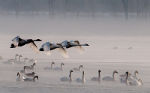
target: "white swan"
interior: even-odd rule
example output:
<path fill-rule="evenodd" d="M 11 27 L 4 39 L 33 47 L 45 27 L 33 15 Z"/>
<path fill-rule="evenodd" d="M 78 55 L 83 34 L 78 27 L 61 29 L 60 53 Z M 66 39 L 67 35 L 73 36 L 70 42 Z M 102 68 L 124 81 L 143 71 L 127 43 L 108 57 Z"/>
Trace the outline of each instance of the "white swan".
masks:
<path fill-rule="evenodd" d="M 139 78 L 137 76 L 139 72 L 136 70 L 134 72 L 134 76 L 133 74 L 132 78 L 137 79 Z"/>
<path fill-rule="evenodd" d="M 64 63 L 62 63 L 61 62 L 60 67 L 55 67 L 54 70 L 59 71 L 63 71 L 63 69 Z"/>
<path fill-rule="evenodd" d="M 72 74 L 73 70 L 70 70 L 69 75 L 69 77 L 62 77 L 60 80 L 63 82 L 72 82 Z"/>
<path fill-rule="evenodd" d="M 11 48 L 21 47 L 27 44 L 30 44 L 30 47 L 37 52 L 38 52 L 38 49 L 35 43 L 33 42 L 38 41 L 43 41 L 39 39 L 34 40 L 32 39 L 26 39 L 26 40 L 19 37 L 21 36 L 16 36 L 13 40 L 12 38 L 12 43 L 10 47 Z"/>
<path fill-rule="evenodd" d="M 139 86 L 143 85 L 143 83 L 141 79 L 138 79 L 132 78 L 129 76 L 129 72 L 126 72 L 126 77 L 124 81 L 125 82 L 120 82 L 123 83 L 124 83 L 131 86 Z"/>
<path fill-rule="evenodd" d="M 60 43 L 63 47 L 68 48 L 75 47 L 80 46 L 78 47 L 85 46 L 90 46 L 87 44 L 79 44 L 81 43 L 77 40 L 75 40 L 69 41 L 66 40 L 64 41 L 61 43 Z"/>
<path fill-rule="evenodd" d="M 55 62 L 51 62 L 51 66 L 49 67 L 50 66 L 43 68 L 46 70 L 53 70 L 53 65 L 55 65 Z"/>
<path fill-rule="evenodd" d="M 43 44 L 39 50 L 39 51 L 43 51 L 47 53 L 45 54 L 49 54 L 50 52 L 51 51 L 57 49 L 59 49 L 63 57 L 67 57 L 67 52 L 66 51 L 61 44 L 58 44 L 47 42 Z"/>
<path fill-rule="evenodd" d="M 81 71 L 81 68 L 83 68 L 83 65 L 81 65 L 77 68 L 73 68 L 73 71 Z"/>
<path fill-rule="evenodd" d="M 38 76 L 36 76 L 29 78 L 23 76 L 23 81 L 31 81 L 35 82 L 36 78 L 38 81 Z"/>
<path fill-rule="evenodd" d="M 82 74 L 82 78 L 78 78 L 77 77 L 76 82 L 81 83 L 85 83 L 85 74 L 83 70 Z"/>
<path fill-rule="evenodd" d="M 20 55 L 17 57 L 19 57 L 18 60 L 19 58 L 18 62 L 22 61 L 19 59 L 24 56 Z"/>
<path fill-rule="evenodd" d="M 119 74 L 118 73 L 115 69 L 115 71 L 113 71 L 112 77 L 110 76 L 103 77 L 103 80 L 106 81 L 115 81 L 115 74 Z"/>
<path fill-rule="evenodd" d="M 92 81 L 96 81 L 100 82 L 100 79 L 101 75 L 100 77 L 101 70 L 98 70 L 98 77 L 92 77 L 91 79 Z"/>
<path fill-rule="evenodd" d="M 82 46 L 89 46 L 89 45 L 85 43 L 86 44 L 79 44 L 81 43 L 77 40 L 75 40 L 69 41 L 66 40 L 64 41 L 61 43 L 60 43 L 63 47 L 68 48 L 76 47 L 81 53 L 83 50 L 84 50 Z"/>
<path fill-rule="evenodd" d="M 15 57 L 15 61 L 13 62 L 17 62 L 17 58 L 19 55 L 20 54 L 16 54 Z"/>
<path fill-rule="evenodd" d="M 16 82 L 17 81 L 22 81 L 23 80 L 21 75 L 19 71 L 17 74 Z"/>

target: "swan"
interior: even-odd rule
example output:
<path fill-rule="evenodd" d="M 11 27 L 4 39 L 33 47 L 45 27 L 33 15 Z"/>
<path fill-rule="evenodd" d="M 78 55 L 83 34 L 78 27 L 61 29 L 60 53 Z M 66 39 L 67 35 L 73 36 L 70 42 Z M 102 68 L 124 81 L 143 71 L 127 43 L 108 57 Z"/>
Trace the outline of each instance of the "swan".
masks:
<path fill-rule="evenodd" d="M 96 81 L 100 82 L 100 76 L 101 70 L 98 70 L 98 77 L 92 77 L 91 79 L 92 81 Z"/>
<path fill-rule="evenodd" d="M 77 77 L 76 82 L 81 83 L 85 83 L 85 74 L 83 70 L 82 74 L 82 78 L 78 78 Z"/>
<path fill-rule="evenodd" d="M 16 81 L 22 81 L 22 78 L 20 72 L 17 73 L 17 77 Z"/>
<path fill-rule="evenodd" d="M 36 52 L 38 50 L 37 47 L 37 45 L 33 42 L 38 41 L 43 41 L 40 39 L 35 39 L 37 40 L 29 39 L 23 39 L 19 36 L 16 36 L 16 37 L 12 39 L 12 43 L 10 47 L 11 48 L 21 47 L 27 44 L 30 44 L 31 48 L 33 48 Z"/>
<path fill-rule="evenodd" d="M 63 69 L 64 63 L 61 63 L 60 67 L 55 67 L 54 70 L 57 70 L 62 71 Z"/>
<path fill-rule="evenodd" d="M 74 40 L 70 41 L 66 40 L 60 43 L 58 44 L 60 44 L 64 47 L 68 49 L 69 48 L 75 47 L 76 48 L 80 50 L 78 51 L 82 53 L 82 51 L 84 51 L 83 47 L 81 46 L 88 46 L 90 45 L 86 43 L 84 44 L 79 44 L 81 43 L 77 40 Z"/>
<path fill-rule="evenodd" d="M 139 86 L 143 85 L 143 83 L 141 79 L 134 79 L 129 76 L 129 72 L 126 72 L 126 77 L 124 81 L 125 82 L 120 82 L 123 83 L 124 83 L 131 86 Z"/>
<path fill-rule="evenodd" d="M 16 54 L 14 59 L 8 59 L 8 62 L 3 62 L 7 64 L 7 63 L 10 64 L 15 64 L 13 63 L 17 62 L 17 58 L 19 55 L 20 54 Z"/>
<path fill-rule="evenodd" d="M 103 77 L 103 80 L 106 81 L 115 81 L 115 74 L 118 74 L 118 71 L 114 70 L 116 71 L 113 71 L 112 77 L 110 76 Z"/>
<path fill-rule="evenodd" d="M 20 58 L 24 56 L 20 55 L 17 57 L 19 57 L 19 61 L 17 62 L 20 62 Z"/>
<path fill-rule="evenodd" d="M 16 54 L 15 57 L 15 62 L 17 62 L 17 58 L 19 55 L 20 54 Z"/>
<path fill-rule="evenodd" d="M 28 69 L 29 70 L 33 70 L 36 64 L 36 63 L 31 64 L 33 65 L 28 66 L 24 66 L 24 70 Z"/>
<path fill-rule="evenodd" d="M 23 76 L 23 81 L 31 81 L 35 82 L 35 78 L 36 79 L 38 80 L 38 76 L 35 76 L 31 78 L 28 78 Z"/>
<path fill-rule="evenodd" d="M 132 74 L 128 72 L 128 77 L 131 79 L 139 79 L 137 77 L 138 71 L 136 69 L 133 76 Z M 126 73 L 122 75 L 120 75 L 120 82 L 125 82 L 126 81 L 127 73 Z"/>
<path fill-rule="evenodd" d="M 47 70 L 51 70 L 49 69 L 53 70 L 53 65 L 55 65 L 55 62 L 51 62 L 51 66 L 50 67 L 46 67 L 43 69 Z"/>
<path fill-rule="evenodd" d="M 66 40 L 64 41 L 61 43 L 60 43 L 63 47 L 68 48 L 79 46 L 79 47 L 84 46 L 89 46 L 89 44 L 79 44 L 81 43 L 77 40 L 75 40 L 69 41 Z"/>
<path fill-rule="evenodd" d="M 134 72 L 134 76 L 133 74 L 132 78 L 137 79 L 138 79 L 137 75 L 140 73 L 136 70 Z"/>
<path fill-rule="evenodd" d="M 72 82 L 72 74 L 73 70 L 70 70 L 69 77 L 62 77 L 60 80 L 63 82 L 69 82 L 67 81 Z"/>
<path fill-rule="evenodd" d="M 14 64 L 15 60 L 16 59 L 7 59 L 9 60 L 2 63 L 6 64 Z"/>
<path fill-rule="evenodd" d="M 67 57 L 67 52 L 66 51 L 61 44 L 57 44 L 49 42 L 47 42 L 43 44 L 39 50 L 40 51 L 45 51 L 47 53 L 45 54 L 50 54 L 50 51 L 57 49 L 59 49 L 62 54 L 63 57 Z"/>
<path fill-rule="evenodd" d="M 83 68 L 83 65 L 81 65 L 77 68 L 73 68 L 74 71 L 81 71 L 81 68 Z"/>

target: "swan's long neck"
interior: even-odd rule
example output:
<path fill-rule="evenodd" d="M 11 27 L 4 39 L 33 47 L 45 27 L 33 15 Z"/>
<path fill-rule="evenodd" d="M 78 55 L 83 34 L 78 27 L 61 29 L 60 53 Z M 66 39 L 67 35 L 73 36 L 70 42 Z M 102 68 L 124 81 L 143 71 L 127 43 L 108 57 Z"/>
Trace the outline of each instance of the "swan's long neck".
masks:
<path fill-rule="evenodd" d="M 82 76 L 82 83 L 86 82 L 85 81 L 85 73 L 83 71 Z"/>
<path fill-rule="evenodd" d="M 114 71 L 112 76 L 115 81 L 115 74 Z"/>
<path fill-rule="evenodd" d="M 87 44 L 79 44 L 79 46 L 87 46 Z"/>
<path fill-rule="evenodd" d="M 21 55 L 20 57 L 19 55 L 19 63 L 20 61 Z"/>
<path fill-rule="evenodd" d="M 138 73 L 136 72 L 134 72 L 134 73 L 134 74 L 136 78 Z"/>
<path fill-rule="evenodd" d="M 17 63 L 17 55 L 15 55 L 15 60 Z"/>
<path fill-rule="evenodd" d="M 55 64 L 51 64 L 51 69 L 53 69 L 53 65 Z"/>
<path fill-rule="evenodd" d="M 69 77 L 71 83 L 72 80 L 72 72 L 70 72 Z"/>
<path fill-rule="evenodd" d="M 128 80 L 129 74 L 127 72 L 126 77 L 126 84 L 129 85 L 129 81 Z"/>
<path fill-rule="evenodd" d="M 98 79 L 100 82 L 100 72 L 98 72 Z"/>
<path fill-rule="evenodd" d="M 79 66 L 79 72 L 81 70 L 81 66 Z"/>
<path fill-rule="evenodd" d="M 63 70 L 63 64 L 61 64 L 61 70 Z"/>

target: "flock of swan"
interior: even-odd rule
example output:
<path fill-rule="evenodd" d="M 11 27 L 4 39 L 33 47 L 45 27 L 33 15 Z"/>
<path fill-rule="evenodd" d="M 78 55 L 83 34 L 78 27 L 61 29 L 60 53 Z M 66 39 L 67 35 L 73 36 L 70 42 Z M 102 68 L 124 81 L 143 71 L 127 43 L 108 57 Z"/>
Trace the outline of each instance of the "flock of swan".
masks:
<path fill-rule="evenodd" d="M 83 50 L 82 46 L 88 46 L 90 45 L 86 43 L 84 44 L 79 44 L 81 43 L 77 40 L 72 40 L 70 41 L 66 40 L 60 43 L 44 42 L 46 43 L 42 44 L 41 48 L 39 50 L 36 44 L 34 43 L 38 41 L 43 41 L 40 39 L 34 39 L 36 40 L 30 39 L 23 39 L 19 36 L 16 36 L 16 37 L 12 39 L 12 42 L 10 48 L 14 48 L 21 47 L 25 45 L 29 44 L 32 49 L 36 52 L 42 51 L 47 53 L 45 54 L 50 54 L 50 51 L 57 49 L 59 49 L 62 55 L 62 56 L 67 58 L 68 57 L 66 49 L 70 48 L 75 47 L 81 50 Z"/>
<path fill-rule="evenodd" d="M 44 43 L 38 50 L 37 44 L 36 46 L 35 41 L 43 41 L 40 39 L 34 39 L 36 40 L 30 39 L 23 39 L 18 36 L 11 41 L 13 41 L 10 47 L 11 48 L 21 47 L 27 44 L 30 44 L 33 49 L 39 52 L 40 51 L 50 52 L 51 50 L 60 49 L 64 54 L 68 53 L 66 51 L 67 48 L 75 47 L 79 47 L 77 48 L 82 49 L 82 46 L 90 46 L 87 43 L 83 44 L 79 44 L 81 43 L 77 40 L 72 41 L 68 41 L 66 40 L 60 43 L 54 43 L 48 42 Z M 36 61 L 34 61 L 32 65 L 25 65 L 22 70 L 18 71 L 17 76 L 17 81 L 35 81 L 39 78 L 37 73 L 33 71 L 36 65 Z M 120 76 L 120 83 L 123 83 L 127 85 L 132 85 L 141 86 L 143 84 L 141 79 L 137 76 L 138 72 L 139 71 L 135 71 L 135 73 L 133 75 L 129 72 L 128 71 L 121 75 Z M 87 73 L 84 70 L 83 65 L 78 65 L 80 66 L 76 68 L 72 68 L 69 72 L 69 76 L 68 77 L 64 77 L 60 78 L 60 81 L 65 82 L 71 82 L 73 81 L 72 76 L 73 73 L 77 71 L 82 73 L 82 74 L 81 78 L 78 78 L 74 81 L 82 83 L 86 83 L 85 74 Z M 91 81 L 99 82 L 100 83 L 102 81 L 112 82 L 116 81 L 115 77 L 118 73 L 118 71 L 114 70 L 112 74 L 112 76 L 106 76 L 102 78 L 101 77 L 101 71 L 99 68 L 98 72 L 98 76 L 97 77 L 93 77 L 92 76 Z M 60 67 L 54 67 L 55 63 L 56 62 L 51 62 L 50 66 L 43 68 L 46 70 L 50 70 L 63 71 L 63 66 L 66 64 L 62 63 L 60 65 Z M 20 57 L 22 57 L 22 55 L 17 55 L 19 54 L 15 55 L 15 59 L 10 59 L 16 62 L 18 56 L 18 62 L 20 61 Z M 28 58 L 24 58 L 25 61 L 29 59 Z"/>
<path fill-rule="evenodd" d="M 124 73 L 126 74 L 120 75 L 120 83 L 122 83 L 128 85 L 135 86 L 139 86 L 143 85 L 142 78 L 141 80 L 138 76 L 137 78 L 138 71 L 137 70 L 133 73 L 135 74 L 133 75 L 129 72 L 128 71 L 126 72 Z M 102 81 L 112 82 L 116 81 L 115 76 L 116 75 L 118 74 L 118 71 L 114 70 L 112 74 L 112 76 L 103 76 L 105 77 L 101 78 L 101 73 L 100 75 L 101 71 L 102 70 L 98 70 L 98 76 L 96 77 L 92 77 L 91 80 L 92 81 L 100 83 Z M 75 70 L 70 70 L 69 73 L 69 77 L 62 77 L 60 80 L 64 82 L 64 81 L 67 82 L 65 81 L 69 82 L 72 82 L 72 74 L 74 71 Z M 84 70 L 80 71 L 82 72 L 82 74 L 81 78 L 77 78 L 75 81 L 77 82 L 84 83 L 86 82 L 85 75 L 85 71 Z"/>

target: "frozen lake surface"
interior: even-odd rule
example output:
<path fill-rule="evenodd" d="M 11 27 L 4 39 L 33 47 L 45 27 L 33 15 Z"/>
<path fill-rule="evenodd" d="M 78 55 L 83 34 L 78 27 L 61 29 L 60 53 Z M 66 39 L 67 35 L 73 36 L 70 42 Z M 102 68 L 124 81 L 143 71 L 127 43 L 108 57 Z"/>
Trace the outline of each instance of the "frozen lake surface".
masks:
<path fill-rule="evenodd" d="M 150 84 L 150 79 L 149 81 L 150 75 L 149 76 L 150 69 L 150 65 L 146 63 L 148 62 L 143 63 L 139 63 L 121 62 L 86 62 L 79 62 L 81 61 L 76 62 L 76 60 L 68 60 L 73 62 L 71 62 L 60 60 L 61 61 L 56 61 L 56 62 L 55 66 L 59 66 L 61 62 L 65 62 L 64 71 L 60 71 L 44 70 L 44 68 L 49 66 L 50 68 L 50 62 L 41 62 L 37 63 L 36 69 L 35 71 L 39 76 L 39 80 L 35 82 L 30 82 L 16 81 L 16 76 L 17 72 L 21 70 L 24 65 L 22 64 L 4 64 L 1 60 L 0 67 L 0 75 L 1 73 L 0 82 L 0 92 L 3 93 L 61 93 L 110 93 L 148 93 L 150 92 L 149 88 Z M 116 70 L 121 74 L 127 71 L 132 72 L 132 73 L 136 70 L 140 71 L 139 72 L 139 76 L 143 81 L 144 85 L 142 86 L 128 86 L 125 84 L 121 84 L 119 80 L 119 75 L 117 75 L 116 81 L 112 82 L 101 81 L 100 83 L 91 81 L 92 76 L 97 76 L 97 70 L 101 68 L 101 77 L 108 76 L 106 75 L 111 76 L 113 71 Z M 81 72 L 73 72 L 72 76 L 73 80 L 70 84 L 70 82 L 64 82 L 60 81 L 60 77 L 68 76 L 69 70 L 75 67 L 78 67 L 81 63 L 84 67 L 86 81 L 84 84 L 75 82 L 76 78 L 81 77 Z"/>

